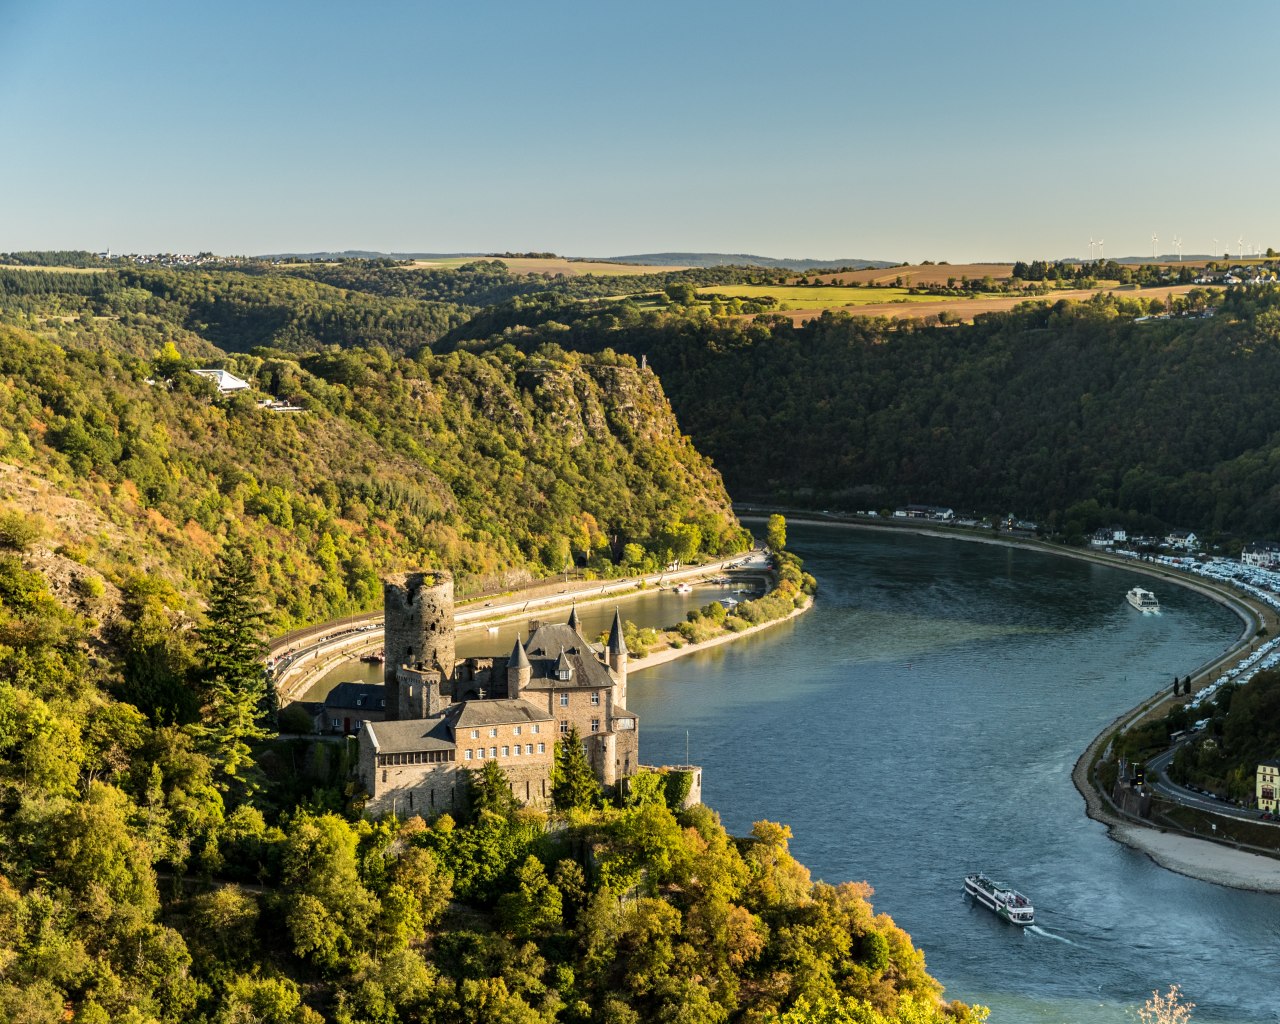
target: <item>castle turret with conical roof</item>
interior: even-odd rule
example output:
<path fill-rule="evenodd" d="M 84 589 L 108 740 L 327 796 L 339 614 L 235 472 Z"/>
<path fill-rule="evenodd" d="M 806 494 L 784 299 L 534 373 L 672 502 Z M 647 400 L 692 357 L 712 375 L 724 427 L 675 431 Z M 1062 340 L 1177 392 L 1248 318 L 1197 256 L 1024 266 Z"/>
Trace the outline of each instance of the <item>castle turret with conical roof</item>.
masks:
<path fill-rule="evenodd" d="M 627 674 L 628 653 L 626 645 L 620 611 L 616 608 L 606 648 L 606 663 L 616 679 L 613 697 L 614 703 L 621 708 L 626 708 Z"/>
<path fill-rule="evenodd" d="M 581 633 L 580 622 L 576 609 L 576 603 L 572 605 L 570 614 L 566 624 L 577 633 Z"/>
<path fill-rule="evenodd" d="M 518 635 L 507 664 L 507 697 L 511 699 L 519 698 L 531 681 L 532 667 L 522 642 Z"/>

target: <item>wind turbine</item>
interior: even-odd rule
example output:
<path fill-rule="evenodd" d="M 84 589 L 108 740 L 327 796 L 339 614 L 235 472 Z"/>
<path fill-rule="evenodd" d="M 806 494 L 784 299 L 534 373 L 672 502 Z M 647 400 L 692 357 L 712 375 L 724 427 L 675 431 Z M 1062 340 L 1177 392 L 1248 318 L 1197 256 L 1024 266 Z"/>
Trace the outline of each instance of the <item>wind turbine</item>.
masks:
<path fill-rule="evenodd" d="M 1219 239 L 1215 237 L 1213 240 L 1213 248 L 1212 252 L 1216 257 L 1216 253 L 1219 243 Z"/>
<path fill-rule="evenodd" d="M 1096 244 L 1090 235 L 1089 243 L 1090 261 L 1092 261 L 1094 253 L 1094 248 Z"/>
<path fill-rule="evenodd" d="M 1178 261 L 1182 262 L 1182 241 L 1179 236 L 1174 236 L 1172 242 L 1178 254 Z"/>
<path fill-rule="evenodd" d="M 1099 259 L 1105 260 L 1104 240 L 1100 239 L 1097 243 L 1099 250 Z"/>
<path fill-rule="evenodd" d="M 1243 247 L 1244 241 L 1242 236 L 1237 239 L 1237 247 L 1239 255 L 1239 258 L 1243 260 L 1244 254 Z"/>
<path fill-rule="evenodd" d="M 1154 263 L 1156 256 L 1156 249 L 1158 242 L 1157 236 L 1154 232 L 1151 237 L 1152 243 L 1152 259 Z"/>

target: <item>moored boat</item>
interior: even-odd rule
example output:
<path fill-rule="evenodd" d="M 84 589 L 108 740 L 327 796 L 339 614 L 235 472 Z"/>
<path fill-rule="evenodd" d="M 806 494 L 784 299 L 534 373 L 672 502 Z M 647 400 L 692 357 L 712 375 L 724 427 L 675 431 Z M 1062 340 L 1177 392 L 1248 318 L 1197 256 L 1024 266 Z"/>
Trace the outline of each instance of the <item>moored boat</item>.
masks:
<path fill-rule="evenodd" d="M 693 590 L 692 584 L 688 582 L 680 582 L 675 588 L 676 592 L 680 594 L 691 594 Z"/>
<path fill-rule="evenodd" d="M 1136 609 L 1145 613 L 1159 611 L 1159 603 L 1155 596 L 1152 592 L 1140 587 L 1134 587 L 1126 595 L 1127 601 Z"/>
<path fill-rule="evenodd" d="M 1006 921 L 1021 926 L 1027 926 L 1034 923 L 1034 907 L 1024 895 L 991 879 L 982 873 L 966 876 L 964 883 L 965 893 Z"/>

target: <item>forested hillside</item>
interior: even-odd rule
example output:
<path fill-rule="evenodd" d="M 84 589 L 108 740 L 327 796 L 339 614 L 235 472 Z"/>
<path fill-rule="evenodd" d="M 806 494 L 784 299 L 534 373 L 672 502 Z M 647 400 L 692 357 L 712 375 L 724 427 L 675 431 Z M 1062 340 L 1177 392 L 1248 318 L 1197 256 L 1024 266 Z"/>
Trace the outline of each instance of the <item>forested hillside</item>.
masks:
<path fill-rule="evenodd" d="M 746 545 L 718 476 L 680 430 L 657 378 L 630 356 L 504 345 L 485 353 L 431 351 L 436 332 L 469 316 L 462 305 L 260 271 L 0 271 L 0 1022 L 7 1024 L 463 1024 L 720 1024 L 857 1020 L 861 1024 L 964 1024 L 985 1019 L 985 1011 L 945 1002 L 909 937 L 870 905 L 867 884 L 816 884 L 789 853 L 785 826 L 760 821 L 749 837 L 731 838 L 709 808 L 682 809 L 676 775 L 638 774 L 627 794 L 602 794 L 574 735 L 558 747 L 551 814 L 519 808 L 496 761 L 474 774 L 467 808 L 432 819 L 364 821 L 348 743 L 278 737 L 262 665 L 263 633 L 379 604 L 379 573 L 411 566 L 449 565 L 461 590 L 566 568 L 611 575 Z M 254 386 L 227 396 L 192 369 L 221 365 Z"/>
<path fill-rule="evenodd" d="M 1143 299 L 1098 298 L 1090 303 L 1032 303 L 1013 313 L 982 315 L 975 325 L 940 326 L 855 319 L 835 313 L 799 326 L 765 317 L 750 321 L 643 312 L 625 303 L 568 317 L 562 303 L 532 300 L 497 307 L 454 330 L 441 344 L 476 349 L 513 341 L 527 348 L 553 340 L 566 349 L 644 354 L 661 377 L 685 429 L 720 468 L 735 499 L 772 499 L 820 507 L 881 508 L 911 501 L 1035 517 L 1072 538 L 1112 520 L 1139 529 L 1173 526 L 1241 538 L 1280 535 L 1280 412 L 1273 398 L 1280 386 L 1280 291 L 1241 287 L 1214 301 L 1215 315 L 1136 320 L 1149 306 Z M 1175 312 L 1199 313 L 1210 296 L 1195 294 L 1174 301 Z"/>
<path fill-rule="evenodd" d="M 229 712 L 226 664 L 212 655 L 255 604 L 228 558 L 216 588 L 226 619 L 196 629 L 197 663 L 187 678 L 203 714 L 189 725 L 150 721 L 132 704 L 109 697 L 137 668 L 90 657 L 84 643 L 90 624 L 61 605 L 17 551 L 28 539 L 5 519 L 0 570 L 0 1020 L 17 1024 L 439 1024 L 597 1024 L 766 1022 L 785 1010 L 796 1024 L 846 1020 L 869 1024 L 962 1024 L 984 1020 L 983 1011 L 945 1003 L 908 936 L 870 906 L 868 885 L 815 883 L 788 852 L 789 829 L 760 821 L 748 838 L 732 839 L 706 807 L 678 810 L 679 794 L 655 773 L 637 776 L 629 798 L 605 805 L 586 766 L 586 783 L 565 788 L 553 816 L 517 808 L 497 762 L 475 774 L 469 811 L 432 820 L 365 822 L 347 780 L 350 750 L 336 743 L 268 738 Z M 586 758 L 572 739 L 563 758 Z"/>
<path fill-rule="evenodd" d="M 37 514 L 57 496 L 71 502 L 53 533 L 69 554 L 127 593 L 136 578 L 165 581 L 179 593 L 201 582 L 212 556 L 229 540 L 255 554 L 273 598 L 272 625 L 279 628 L 377 606 L 380 572 L 412 565 L 450 565 L 459 573 L 462 591 L 575 566 L 610 575 L 697 553 L 735 551 L 746 543 L 718 477 L 681 433 L 656 377 L 627 356 L 517 353 L 393 355 L 379 343 L 383 313 L 394 321 L 398 301 L 356 294 L 354 302 L 315 307 L 317 284 L 292 278 L 182 272 L 80 275 L 13 270 L 0 275 L 9 290 L 0 327 L 0 453 L 7 470 L 2 496 Z M 218 364 L 254 384 L 256 390 L 223 398 L 191 368 Z M 347 346 L 326 345 L 296 324 L 333 322 Z M 252 333 L 280 342 L 230 356 L 215 345 L 233 335 L 239 349 Z M 292 403 L 298 413 L 259 407 L 267 399 Z M 361 300 L 377 306 L 364 336 Z"/>

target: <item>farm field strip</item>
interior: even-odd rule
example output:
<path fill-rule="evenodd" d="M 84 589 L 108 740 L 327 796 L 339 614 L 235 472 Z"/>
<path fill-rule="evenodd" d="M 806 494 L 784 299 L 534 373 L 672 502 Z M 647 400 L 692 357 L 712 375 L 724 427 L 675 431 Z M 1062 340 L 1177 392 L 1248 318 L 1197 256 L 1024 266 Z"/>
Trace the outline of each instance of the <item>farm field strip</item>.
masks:
<path fill-rule="evenodd" d="M 566 276 L 631 276 L 645 274 L 655 274 L 685 270 L 687 266 L 655 266 L 584 261 L 556 258 L 513 258 L 478 256 L 468 256 L 434 260 L 417 260 L 402 269 L 453 269 L 466 264 L 484 260 L 500 259 L 512 274 L 562 274 Z"/>
<path fill-rule="evenodd" d="M 724 285 L 698 288 L 699 295 L 705 298 L 714 295 L 751 299 L 769 296 L 780 302 L 809 309 L 837 308 L 892 303 L 932 303 L 965 301 L 969 296 L 943 297 L 928 295 L 911 295 L 906 287 L 865 287 L 819 286 Z"/>
<path fill-rule="evenodd" d="M 1136 290 L 1130 286 L 1110 288 L 1061 290 L 1040 296 L 999 295 L 974 298 L 935 299 L 929 296 L 918 296 L 922 301 L 909 304 L 886 302 L 871 303 L 844 310 L 852 315 L 863 317 L 883 316 L 905 319 L 919 319 L 944 312 L 959 319 L 970 320 L 977 314 L 1010 310 L 1023 302 L 1034 301 L 1056 302 L 1061 300 L 1086 301 L 1099 292 L 1125 297 L 1161 298 L 1184 295 L 1203 286 L 1191 285 L 1172 285 L 1170 286 Z M 821 316 L 824 311 L 841 307 L 825 306 L 812 306 L 806 309 L 793 309 L 780 312 L 797 324 Z"/>

